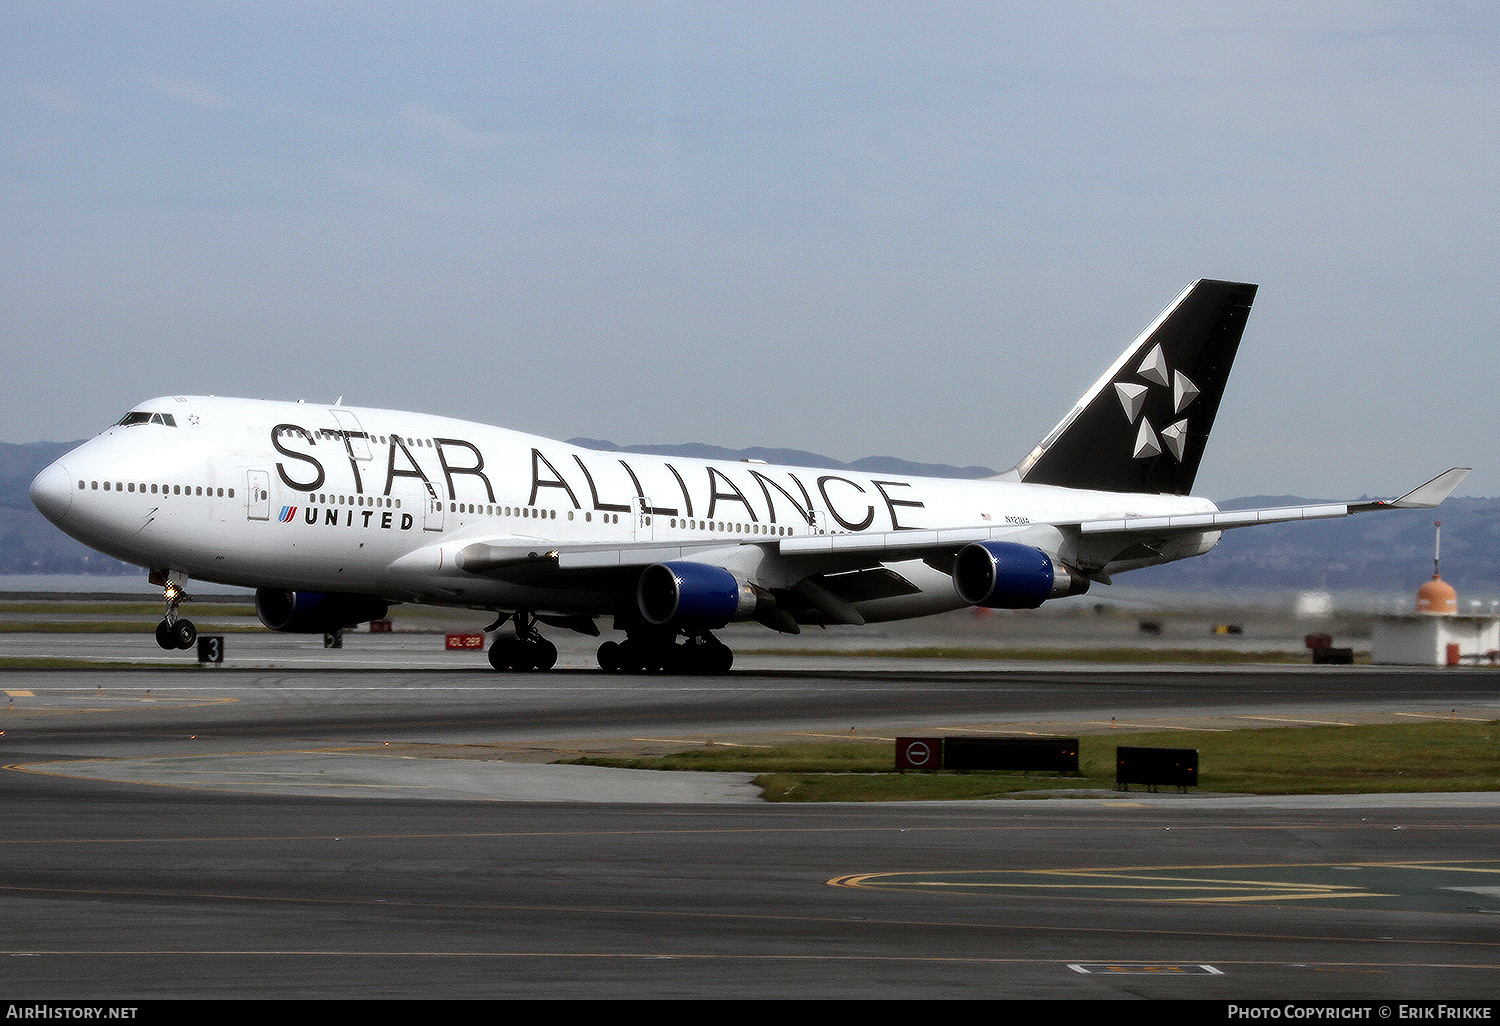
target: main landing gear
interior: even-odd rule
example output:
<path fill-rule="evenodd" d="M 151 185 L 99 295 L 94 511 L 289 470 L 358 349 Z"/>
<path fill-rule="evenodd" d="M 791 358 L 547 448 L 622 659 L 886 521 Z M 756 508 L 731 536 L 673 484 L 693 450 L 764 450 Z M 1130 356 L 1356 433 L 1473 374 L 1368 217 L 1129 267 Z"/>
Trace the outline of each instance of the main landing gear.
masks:
<path fill-rule="evenodd" d="M 555 645 L 541 636 L 535 629 L 535 617 L 527 611 L 518 611 L 513 617 L 515 628 L 515 637 L 497 637 L 490 646 L 488 655 L 491 666 L 498 670 L 530 670 L 543 671 L 550 670 L 555 665 L 558 653 Z"/>
<path fill-rule="evenodd" d="M 189 620 L 179 617 L 177 611 L 180 604 L 189 597 L 173 582 L 168 580 L 163 583 L 163 596 L 166 606 L 165 618 L 155 628 L 155 635 L 158 645 L 164 649 L 189 649 L 196 643 L 197 631 L 194 624 Z"/>
<path fill-rule="evenodd" d="M 611 673 L 658 673 L 688 675 L 717 675 L 729 672 L 733 663 L 733 654 L 730 648 L 707 631 L 669 628 L 655 629 L 630 629 L 624 642 L 605 641 L 597 650 L 600 668 Z M 558 654 L 556 646 L 536 631 L 537 618 L 530 611 L 522 610 L 514 613 L 502 613 L 486 632 L 500 630 L 508 621 L 514 624 L 515 636 L 497 635 L 488 647 L 488 659 L 496 670 L 547 671 L 555 666 Z"/>
<path fill-rule="evenodd" d="M 707 632 L 684 632 L 684 639 L 678 643 L 676 631 L 630 632 L 624 642 L 605 641 L 599 648 L 597 656 L 600 668 L 613 673 L 653 673 L 715 675 L 727 673 L 733 664 L 733 650 Z"/>

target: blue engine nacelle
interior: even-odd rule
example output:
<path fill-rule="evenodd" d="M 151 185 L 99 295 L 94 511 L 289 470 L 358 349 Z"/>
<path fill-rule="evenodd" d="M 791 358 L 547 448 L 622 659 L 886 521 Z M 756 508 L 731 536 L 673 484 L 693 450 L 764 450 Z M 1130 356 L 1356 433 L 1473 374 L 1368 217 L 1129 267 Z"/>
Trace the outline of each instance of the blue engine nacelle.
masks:
<path fill-rule="evenodd" d="M 1013 542 L 979 542 L 966 545 L 957 555 L 951 573 L 959 597 L 969 605 L 993 608 L 1036 608 L 1049 599 L 1087 592 L 1090 583 L 1087 578 L 1054 561 L 1048 554 L 1037 548 Z"/>
<path fill-rule="evenodd" d="M 332 633 L 353 625 L 385 617 L 389 603 L 374 596 L 296 592 L 278 589 L 257 589 L 255 597 L 256 612 L 262 623 L 270 630 L 293 633 Z"/>
<path fill-rule="evenodd" d="M 722 567 L 684 561 L 674 561 L 647 567 L 640 576 L 637 587 L 637 606 L 641 617 L 654 626 L 682 624 L 711 629 L 721 627 L 732 621 L 746 619 L 754 615 L 760 600 L 754 588 Z"/>

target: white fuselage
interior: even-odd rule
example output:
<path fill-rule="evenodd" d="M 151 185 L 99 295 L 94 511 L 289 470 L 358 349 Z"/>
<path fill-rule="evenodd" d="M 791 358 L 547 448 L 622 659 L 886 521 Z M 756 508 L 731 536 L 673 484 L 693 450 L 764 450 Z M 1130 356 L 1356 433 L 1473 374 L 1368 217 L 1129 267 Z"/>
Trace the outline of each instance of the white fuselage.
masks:
<path fill-rule="evenodd" d="M 1095 492 L 1003 481 L 925 478 L 597 451 L 490 426 L 417 413 L 216 397 L 168 397 L 142 403 L 122 422 L 68 453 L 40 475 L 31 490 L 38 507 L 66 533 L 105 553 L 137 565 L 230 585 L 385 596 L 389 599 L 503 609 L 523 607 L 593 615 L 608 613 L 613 597 L 584 588 L 549 589 L 464 571 L 457 554 L 476 543 L 524 549 L 574 545 L 707 544 L 775 551 L 780 540 L 822 534 L 882 534 L 914 529 L 985 528 L 1213 511 L 1213 503 L 1190 497 Z M 916 560 L 903 560 L 898 569 L 922 593 L 875 600 L 863 609 L 870 619 L 895 619 L 961 607 L 949 576 Z M 1189 538 L 1174 550 L 1110 566 L 1115 571 L 1201 553 L 1217 539 L 1212 533 Z"/>

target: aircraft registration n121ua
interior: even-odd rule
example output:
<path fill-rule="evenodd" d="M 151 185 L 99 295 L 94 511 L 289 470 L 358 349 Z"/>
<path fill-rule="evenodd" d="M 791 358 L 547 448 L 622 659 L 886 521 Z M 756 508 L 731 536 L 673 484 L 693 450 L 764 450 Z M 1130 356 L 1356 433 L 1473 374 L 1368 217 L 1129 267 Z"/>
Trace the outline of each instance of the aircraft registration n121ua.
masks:
<path fill-rule="evenodd" d="M 409 412 L 233 398 L 178 396 L 147 401 L 37 475 L 31 500 L 58 528 L 97 550 L 147 569 L 167 604 L 156 638 L 164 648 L 193 646 L 196 628 L 177 613 L 187 578 L 255 589 L 258 615 L 274 631 L 329 633 L 384 616 L 392 603 L 425 603 L 494 611 L 490 632 L 514 624 L 488 647 L 496 669 L 550 669 L 557 649 L 537 631 L 538 622 L 598 637 L 601 618 L 626 637 L 600 645 L 597 659 L 605 671 L 725 673 L 733 654 L 712 632 L 740 620 L 795 634 L 804 626 L 894 621 L 972 606 L 1020 609 L 1080 593 L 1120 572 L 1207 553 L 1224 529 L 1442 503 L 1468 471 L 1456 467 L 1397 499 L 1227 512 L 1190 493 L 1255 293 L 1255 285 L 1201 279 L 1187 288 L 1117 359 L 1048 436 L 1010 471 L 986 480 L 928 478 L 603 452 L 490 426 Z"/>

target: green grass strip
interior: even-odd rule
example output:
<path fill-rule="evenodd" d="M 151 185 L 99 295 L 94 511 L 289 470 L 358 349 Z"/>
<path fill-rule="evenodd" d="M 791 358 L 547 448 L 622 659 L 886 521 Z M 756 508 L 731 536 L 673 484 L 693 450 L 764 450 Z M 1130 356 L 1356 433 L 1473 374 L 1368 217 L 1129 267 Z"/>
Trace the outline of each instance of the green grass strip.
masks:
<path fill-rule="evenodd" d="M 1115 789 L 1115 747 L 1132 746 L 1197 749 L 1199 756 L 1199 793 L 1291 795 L 1500 791 L 1500 721 L 1475 722 L 1447 720 L 1410 724 L 1325 727 L 1294 727 L 1202 732 L 1114 733 L 1081 736 L 1079 774 L 894 771 L 894 743 L 884 741 L 817 743 L 759 748 L 703 748 L 657 757 L 576 759 L 578 764 L 673 770 L 752 772 L 768 801 L 887 801 L 998 798 L 1039 791 Z"/>

